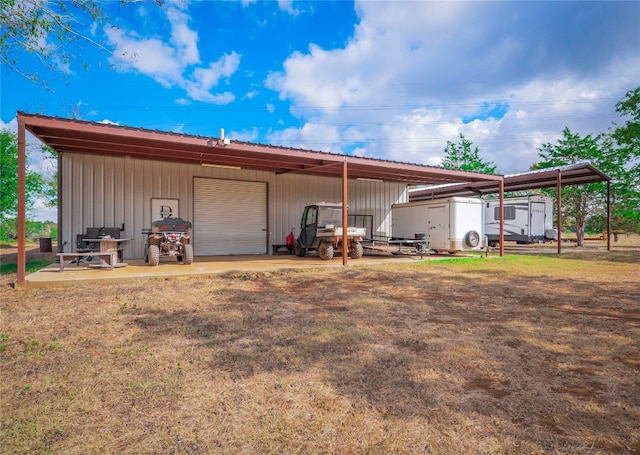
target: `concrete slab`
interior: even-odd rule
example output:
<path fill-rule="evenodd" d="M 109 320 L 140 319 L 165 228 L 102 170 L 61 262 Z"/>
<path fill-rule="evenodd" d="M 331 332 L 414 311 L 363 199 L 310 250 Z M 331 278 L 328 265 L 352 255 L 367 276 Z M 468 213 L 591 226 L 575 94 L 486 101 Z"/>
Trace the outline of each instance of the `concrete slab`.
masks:
<path fill-rule="evenodd" d="M 330 261 L 322 260 L 316 256 L 299 257 L 291 255 L 249 255 L 247 256 L 219 256 L 195 257 L 193 265 L 185 265 L 169 258 L 161 258 L 160 264 L 155 267 L 150 266 L 141 259 L 126 259 L 127 266 L 112 269 L 91 267 L 91 262 L 84 262 L 77 266 L 75 264 L 65 265 L 64 272 L 59 272 L 59 264 L 53 264 L 27 276 L 25 287 L 44 287 L 74 283 L 80 281 L 109 281 L 116 282 L 128 279 L 153 278 L 171 278 L 215 275 L 231 273 L 271 272 L 315 268 L 342 267 L 342 257 L 337 257 Z M 348 261 L 348 267 L 383 264 L 421 261 L 420 256 L 414 255 L 367 255 L 360 259 Z M 428 260 L 430 256 L 424 256 L 423 260 Z"/>

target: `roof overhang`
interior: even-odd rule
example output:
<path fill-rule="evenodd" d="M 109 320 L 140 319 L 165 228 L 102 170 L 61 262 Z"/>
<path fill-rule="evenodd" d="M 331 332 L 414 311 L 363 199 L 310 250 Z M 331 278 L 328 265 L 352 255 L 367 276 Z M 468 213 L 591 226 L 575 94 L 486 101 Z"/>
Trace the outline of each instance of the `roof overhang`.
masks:
<path fill-rule="evenodd" d="M 590 163 L 586 161 L 568 165 L 504 176 L 504 191 L 509 192 L 556 187 L 560 176 L 561 186 L 566 186 L 611 181 L 610 177 L 596 168 Z M 410 190 L 409 197 L 410 201 L 414 201 L 445 198 L 454 196 L 469 197 L 500 193 L 499 182 L 473 182 L 457 184 L 448 184 Z"/>
<path fill-rule="evenodd" d="M 174 162 L 207 166 L 255 170 L 286 174 L 294 173 L 339 178 L 343 175 L 343 162 L 347 162 L 349 179 L 355 179 L 401 183 L 409 185 L 445 184 L 460 182 L 493 182 L 497 185 L 503 176 L 445 169 L 437 167 L 353 156 L 227 140 L 218 138 L 188 135 L 115 125 L 58 118 L 18 112 L 18 121 L 24 123 L 26 129 L 59 154 L 88 154 Z"/>

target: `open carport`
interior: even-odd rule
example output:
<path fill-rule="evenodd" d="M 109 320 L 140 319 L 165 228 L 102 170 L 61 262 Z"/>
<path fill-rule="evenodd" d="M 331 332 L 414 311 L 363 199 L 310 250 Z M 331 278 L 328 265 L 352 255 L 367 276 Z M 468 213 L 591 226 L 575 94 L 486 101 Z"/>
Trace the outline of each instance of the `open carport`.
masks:
<path fill-rule="evenodd" d="M 515 174 L 505 175 L 502 182 L 473 182 L 458 184 L 444 184 L 410 191 L 409 200 L 413 202 L 446 198 L 455 196 L 464 197 L 482 197 L 489 195 L 498 194 L 503 205 L 504 193 L 547 188 L 556 188 L 557 193 L 556 204 L 558 241 L 557 242 L 557 252 L 561 253 L 562 243 L 562 187 L 567 186 L 603 182 L 607 184 L 606 206 L 607 230 L 607 250 L 611 250 L 610 195 L 611 178 L 587 161 L 583 161 L 567 165 Z"/>

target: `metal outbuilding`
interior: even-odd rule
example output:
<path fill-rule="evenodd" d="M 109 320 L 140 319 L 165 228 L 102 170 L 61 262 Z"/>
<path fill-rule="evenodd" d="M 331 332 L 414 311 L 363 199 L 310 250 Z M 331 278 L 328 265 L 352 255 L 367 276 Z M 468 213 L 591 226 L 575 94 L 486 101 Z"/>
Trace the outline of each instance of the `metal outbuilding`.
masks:
<path fill-rule="evenodd" d="M 58 153 L 59 189 L 59 245 L 72 244 L 76 233 L 91 225 L 122 225 L 131 237 L 150 225 L 150 208 L 154 200 L 186 200 L 180 210 L 194 220 L 194 237 L 199 226 L 214 222 L 209 213 L 223 214 L 220 225 L 232 226 L 247 213 L 256 214 L 260 222 L 248 227 L 266 233 L 247 251 L 223 250 L 228 241 L 223 239 L 216 244 L 206 244 L 205 228 L 199 234 L 204 255 L 208 246 L 224 254 L 268 253 L 268 245 L 281 242 L 291 227 L 298 224 L 297 216 L 303 204 L 326 198 L 342 200 L 343 224 L 347 225 L 347 206 L 378 219 L 374 228 L 388 229 L 390 207 L 396 203 L 453 196 L 479 196 L 498 192 L 502 207 L 505 191 L 557 187 L 559 194 L 562 186 L 606 181 L 609 202 L 610 178 L 587 162 L 561 167 L 505 176 L 454 170 L 409 163 L 228 140 L 221 129 L 219 137 L 196 136 L 18 112 L 18 285 L 24 283 L 26 272 L 26 130 Z M 130 257 L 140 256 L 133 241 L 128 250 Z M 430 186 L 409 192 L 409 186 Z M 347 264 L 346 248 L 343 254 L 343 265 Z M 610 205 L 608 201 L 606 214 L 609 221 Z M 500 255 L 504 254 L 503 242 L 500 242 Z"/>
<path fill-rule="evenodd" d="M 89 226 L 123 226 L 128 237 L 138 237 L 125 252 L 130 257 L 139 257 L 140 230 L 150 226 L 153 199 L 179 200 L 181 217 L 194 220 L 194 233 L 206 247 L 205 231 L 197 228 L 209 222 L 208 214 L 215 210 L 226 217 L 223 223 L 228 224 L 256 211 L 261 222 L 252 227 L 264 233 L 253 253 L 268 252 L 268 244 L 279 242 L 299 220 L 300 204 L 328 198 L 341 200 L 343 205 L 343 224 L 347 225 L 347 207 L 378 219 L 374 228 L 387 226 L 391 204 L 408 201 L 408 186 L 456 183 L 493 183 L 502 187 L 503 176 L 453 170 L 416 164 L 235 141 L 225 138 L 222 129 L 219 137 L 205 137 L 52 117 L 18 112 L 19 187 L 18 194 L 18 285 L 25 281 L 25 210 L 26 130 L 57 152 L 59 159 L 59 245 L 68 244 L 72 248 L 76 234 Z M 238 213 L 225 203 L 239 198 L 251 208 Z M 347 264 L 347 255 L 343 251 L 343 264 Z"/>

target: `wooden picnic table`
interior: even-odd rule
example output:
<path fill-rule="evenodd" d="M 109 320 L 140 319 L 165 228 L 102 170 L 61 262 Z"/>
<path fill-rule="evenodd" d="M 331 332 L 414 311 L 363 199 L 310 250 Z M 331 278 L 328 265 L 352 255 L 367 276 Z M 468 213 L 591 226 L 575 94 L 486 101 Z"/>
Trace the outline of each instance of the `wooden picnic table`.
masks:
<path fill-rule="evenodd" d="M 118 253 L 119 245 L 132 239 L 120 238 L 103 237 L 94 239 L 90 238 L 85 239 L 85 241 L 99 243 L 100 247 L 100 253 L 116 253 L 116 260 L 112 267 L 123 267 L 129 264 L 119 261 L 117 253 Z M 104 267 L 104 264 L 96 264 L 91 267 Z M 88 252 L 87 255 L 91 255 Z"/>

